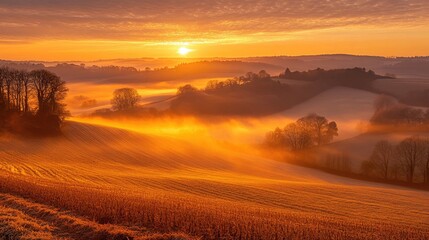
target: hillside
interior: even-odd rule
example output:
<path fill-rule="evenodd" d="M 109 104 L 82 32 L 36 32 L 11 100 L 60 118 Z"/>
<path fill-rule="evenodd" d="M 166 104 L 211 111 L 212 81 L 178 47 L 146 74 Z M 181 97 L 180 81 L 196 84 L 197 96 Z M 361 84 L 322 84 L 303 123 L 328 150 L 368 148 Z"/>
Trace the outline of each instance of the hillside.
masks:
<path fill-rule="evenodd" d="M 245 62 L 237 60 L 219 60 L 214 59 L 210 60 L 189 62 L 180 63 L 174 66 L 166 67 L 164 65 L 160 67 L 144 69 L 138 69 L 134 67 L 119 65 L 90 65 L 71 63 L 63 63 L 49 64 L 26 62 L 21 62 L 0 60 L 0 66 L 10 67 L 9 68 L 30 70 L 39 69 L 45 69 L 56 74 L 66 81 L 72 83 L 79 83 L 88 82 L 102 84 L 146 84 L 163 82 L 191 80 L 205 78 L 226 78 L 243 75 L 249 72 L 256 72 L 263 69 L 274 74 L 278 74 L 284 70 L 282 67 L 266 63 L 256 62 Z"/>
<path fill-rule="evenodd" d="M 2 239 L 103 239 L 127 239 L 131 238 L 144 240 L 179 239 L 193 239 L 185 234 L 174 233 L 168 234 L 152 233 L 144 228 L 133 228 L 108 224 L 102 224 L 80 217 L 45 204 L 40 204 L 8 194 L 0 193 L 0 233 Z"/>
<path fill-rule="evenodd" d="M 351 161 L 354 172 L 359 172 L 362 162 L 369 159 L 376 143 L 383 140 L 386 140 L 393 144 L 397 144 L 404 139 L 408 137 L 413 136 L 427 137 L 429 134 L 428 132 L 415 132 L 400 131 L 393 133 L 366 133 L 347 139 L 341 141 L 335 142 L 326 146 L 322 150 L 322 152 L 327 153 L 340 153 L 347 154 Z"/>
<path fill-rule="evenodd" d="M 50 204 L 49 209 L 59 207 L 100 222 L 105 221 L 103 216 L 118 216 L 116 220 L 108 220 L 109 223 L 137 224 L 141 227 L 147 227 L 150 231 L 177 232 L 213 239 L 207 229 L 215 230 L 223 236 L 245 239 L 246 226 L 253 226 L 252 235 L 273 239 L 277 238 L 275 234 L 310 240 L 317 233 L 321 239 L 351 237 L 358 239 L 369 238 L 384 238 L 388 236 L 401 236 L 407 239 L 416 239 L 429 235 L 428 229 L 429 193 L 344 178 L 321 172 L 257 157 L 248 150 L 242 149 L 238 152 L 229 151 L 208 140 L 200 139 L 198 146 L 191 142 L 135 133 L 119 129 L 69 122 L 64 129 L 64 137 L 60 138 L 23 140 L 12 136 L 3 136 L 1 142 L 0 162 L 3 175 L 0 179 L 0 191 L 15 195 L 2 198 L 24 198 L 28 201 Z M 226 223 L 235 222 L 236 229 L 223 229 Z M 94 212 L 89 210 L 97 206 L 107 206 L 105 210 Z M 14 211 L 10 203 L 2 211 Z M 141 220 L 140 214 L 149 214 L 148 220 Z M 150 216 L 156 217 L 158 224 L 153 224 Z M 131 209 L 124 216 L 123 207 Z M 48 218 L 50 224 L 57 220 Z M 28 210 L 24 209 L 24 214 L 28 214 Z"/>
<path fill-rule="evenodd" d="M 373 114 L 373 102 L 377 95 L 371 92 L 344 87 L 335 87 L 321 93 L 318 95 L 306 101 L 278 114 L 273 115 L 273 117 L 287 117 L 291 119 L 297 119 L 311 113 L 315 113 L 324 116 L 333 121 L 336 121 L 339 127 L 339 139 L 346 139 L 358 135 L 363 132 L 366 124 Z"/>

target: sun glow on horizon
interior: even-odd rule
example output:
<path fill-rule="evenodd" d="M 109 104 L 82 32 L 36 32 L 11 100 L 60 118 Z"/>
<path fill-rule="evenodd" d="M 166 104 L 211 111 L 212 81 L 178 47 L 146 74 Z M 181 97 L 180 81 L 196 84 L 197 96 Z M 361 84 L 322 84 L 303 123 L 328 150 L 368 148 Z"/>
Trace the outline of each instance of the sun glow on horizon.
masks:
<path fill-rule="evenodd" d="M 178 52 L 179 55 L 184 56 L 185 56 L 192 51 L 192 50 L 184 46 L 183 46 L 179 48 L 177 52 Z"/>

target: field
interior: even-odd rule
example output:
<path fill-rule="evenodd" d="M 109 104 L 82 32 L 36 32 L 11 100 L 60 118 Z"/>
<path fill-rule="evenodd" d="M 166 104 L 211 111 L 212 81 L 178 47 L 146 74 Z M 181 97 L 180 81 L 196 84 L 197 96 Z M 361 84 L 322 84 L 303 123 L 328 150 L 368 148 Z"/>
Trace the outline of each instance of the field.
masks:
<path fill-rule="evenodd" d="M 217 239 L 368 239 L 421 239 L 429 236 L 429 193 L 344 178 L 259 157 L 251 151 L 243 147 L 236 151 L 210 141 L 197 145 L 187 140 L 171 139 L 119 129 L 74 122 L 68 122 L 64 129 L 64 136 L 60 138 L 23 140 L 12 136 L 2 136 L 0 159 L 2 174 L 0 178 L 2 233 L 14 238 L 78 238 L 76 234 L 94 239 L 119 239 L 129 237 L 144 239 L 188 239 L 192 238 Z"/>
<path fill-rule="evenodd" d="M 429 240 L 429 0 L 400 0 L 315 1 L 221 0 L 176 1 L 158 0 L 108 0 L 42 1 L 0 0 L 0 240 L 334 240 Z"/>

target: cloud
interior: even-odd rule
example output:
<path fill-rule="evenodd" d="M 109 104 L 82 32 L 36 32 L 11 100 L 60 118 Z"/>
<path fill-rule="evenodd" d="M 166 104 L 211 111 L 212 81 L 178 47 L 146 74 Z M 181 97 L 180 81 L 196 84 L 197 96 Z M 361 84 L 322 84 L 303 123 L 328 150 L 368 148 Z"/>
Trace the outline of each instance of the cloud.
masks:
<path fill-rule="evenodd" d="M 66 0 L 62 1 L 48 0 L 1 0 L 0 5 L 0 38 L 9 40 L 22 41 L 45 39 L 58 39 L 65 40 L 84 39 L 142 41 L 150 42 L 165 41 L 218 41 L 224 39 L 237 37 L 258 38 L 283 35 L 290 33 L 308 30 L 323 29 L 338 27 L 361 26 L 383 27 L 387 26 L 402 27 L 425 25 L 429 24 L 429 1 L 425 0 L 336 0 L 244 0 L 238 1 L 216 0 L 183 1 L 163 0 L 148 0 L 144 1 L 132 0 L 113 1 L 109 0 Z"/>

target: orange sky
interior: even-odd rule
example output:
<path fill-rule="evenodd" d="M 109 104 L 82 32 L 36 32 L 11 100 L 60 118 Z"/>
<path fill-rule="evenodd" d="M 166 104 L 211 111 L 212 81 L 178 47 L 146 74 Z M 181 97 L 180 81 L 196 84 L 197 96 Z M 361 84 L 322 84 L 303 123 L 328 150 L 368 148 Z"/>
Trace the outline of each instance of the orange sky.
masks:
<path fill-rule="evenodd" d="M 157 57 L 178 57 L 177 49 L 185 45 L 192 50 L 187 56 L 196 58 L 217 57 L 233 57 L 283 55 L 297 55 L 343 53 L 364 55 L 405 56 L 429 55 L 429 0 L 397 0 L 393 1 L 377 0 L 334 1 L 324 0 L 293 0 L 271 1 L 258 0 L 236 1 L 204 0 L 195 1 L 151 0 L 146 1 L 128 0 L 119 1 L 105 0 L 80 0 L 55 2 L 47 0 L 32 1 L 18 0 L 1 0 L 0 5 L 0 59 L 25 60 L 88 60 L 122 58 Z"/>

